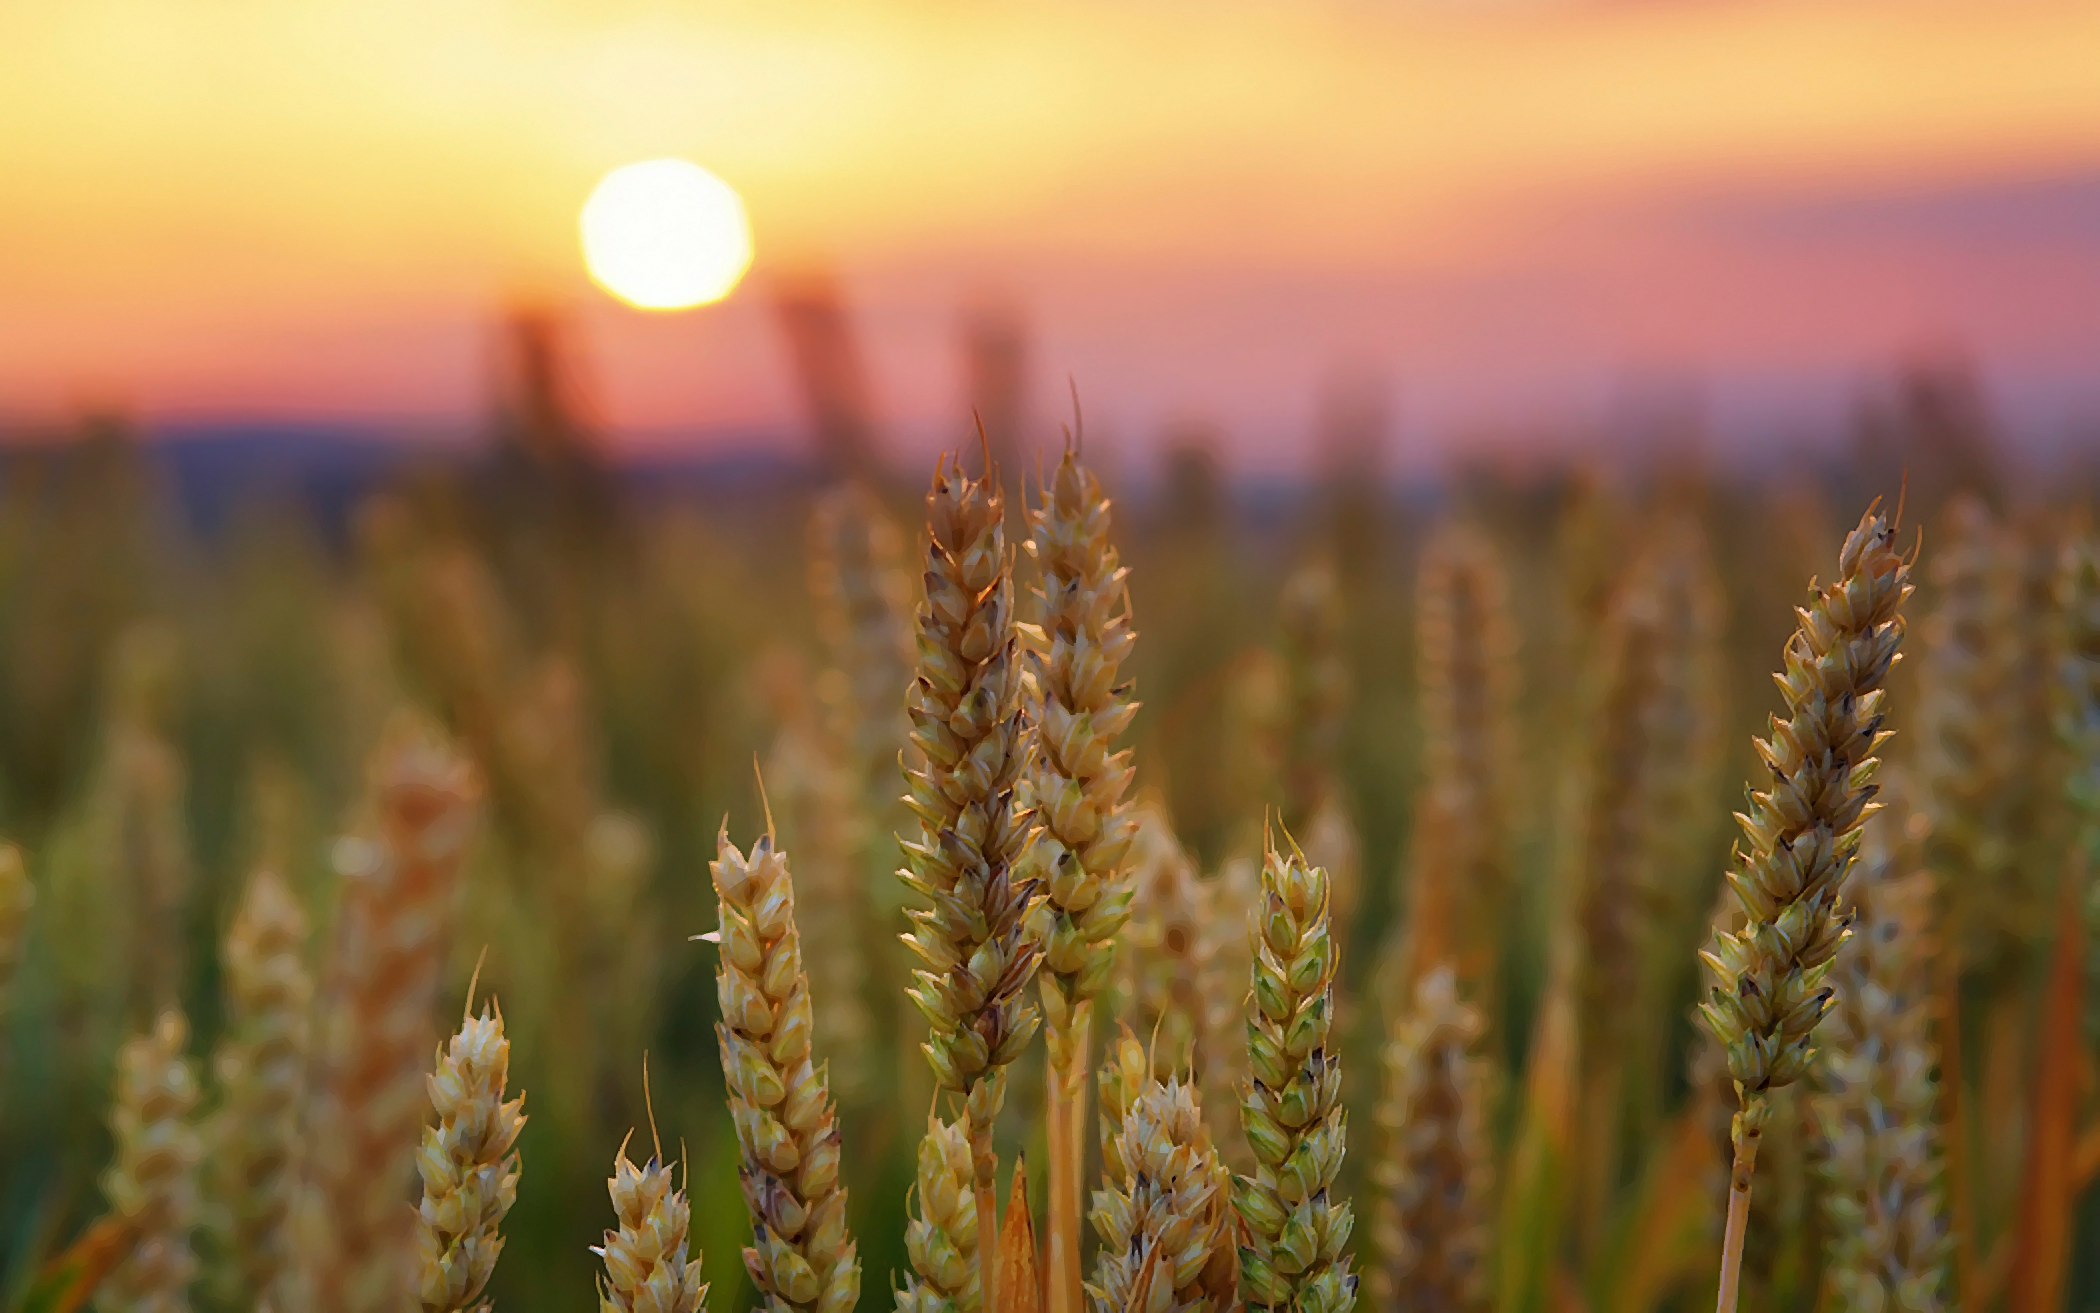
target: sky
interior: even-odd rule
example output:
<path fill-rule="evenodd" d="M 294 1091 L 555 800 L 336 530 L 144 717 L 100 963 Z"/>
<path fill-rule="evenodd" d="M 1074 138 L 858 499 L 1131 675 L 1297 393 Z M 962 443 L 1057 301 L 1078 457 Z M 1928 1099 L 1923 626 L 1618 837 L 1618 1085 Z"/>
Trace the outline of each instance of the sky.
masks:
<path fill-rule="evenodd" d="M 1391 391 L 1406 442 L 1421 450 L 1534 427 L 1600 432 L 1654 395 L 1683 396 L 1750 433 L 1841 416 L 1869 379 L 1922 352 L 1973 359 L 2001 410 L 2048 439 L 2100 414 L 2100 8 L 2079 0 L 781 0 L 71 0 L 65 5 L 0 4 L 0 415 L 39 418 L 113 405 L 156 419 L 326 419 L 422 433 L 463 429 L 485 408 L 493 324 L 508 304 L 552 304 L 573 320 L 597 412 L 624 445 L 793 441 L 803 413 L 773 310 L 774 290 L 817 269 L 839 278 L 868 354 L 881 416 L 909 444 L 949 436 L 964 405 L 958 328 L 974 306 L 1001 306 L 1027 326 L 1035 413 L 1052 423 L 1076 384 L 1093 422 L 1138 437 L 1202 423 L 1235 459 L 1296 460 L 1326 393 L 1351 380 Z M 699 161 L 743 194 L 758 247 L 752 275 L 726 303 L 675 316 L 619 308 L 587 282 L 577 247 L 576 214 L 595 180 L 617 165 L 665 154 Z"/>

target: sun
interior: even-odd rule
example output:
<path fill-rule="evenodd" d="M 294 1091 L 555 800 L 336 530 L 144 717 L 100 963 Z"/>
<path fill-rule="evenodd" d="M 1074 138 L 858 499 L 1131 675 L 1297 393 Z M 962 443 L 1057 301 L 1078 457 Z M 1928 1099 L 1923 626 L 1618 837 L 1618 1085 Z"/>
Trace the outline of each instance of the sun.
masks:
<path fill-rule="evenodd" d="M 583 206 L 579 222 L 585 263 L 592 277 L 611 294 L 637 308 L 660 311 L 679 310 L 716 302 L 729 294 L 747 271 L 753 256 L 752 234 L 742 200 L 726 183 L 698 165 L 675 157 L 636 162 L 613 170 L 598 183 Z"/>

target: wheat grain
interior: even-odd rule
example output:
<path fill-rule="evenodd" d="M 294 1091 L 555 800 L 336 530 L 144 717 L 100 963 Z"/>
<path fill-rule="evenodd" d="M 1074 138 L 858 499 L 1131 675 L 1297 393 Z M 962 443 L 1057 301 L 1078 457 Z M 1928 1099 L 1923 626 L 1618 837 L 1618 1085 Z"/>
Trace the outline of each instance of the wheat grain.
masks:
<path fill-rule="evenodd" d="M 1419 1309 L 1427 1313 L 1477 1313 L 1488 1305 L 1494 1151 L 1486 1123 L 1491 1078 L 1489 1065 L 1476 1052 L 1485 1030 L 1478 1013 L 1458 999 L 1454 974 L 1445 966 L 1422 978 L 1409 1010 L 1396 1021 L 1384 1058 L 1385 1086 L 1377 1118 L 1383 1144 L 1372 1176 L 1379 1193 L 1373 1238 L 1379 1260 L 1371 1279 L 1375 1307 Z"/>
<path fill-rule="evenodd" d="M 709 1289 L 701 1279 L 700 1255 L 688 1255 L 690 1211 L 685 1191 L 674 1188 L 673 1172 L 654 1154 L 639 1169 L 627 1158 L 623 1142 L 608 1187 L 618 1229 L 605 1231 L 603 1243 L 591 1250 L 604 1261 L 605 1272 L 599 1284 L 601 1313 L 700 1313 Z"/>
<path fill-rule="evenodd" d="M 216 1071 L 225 1102 L 218 1119 L 222 1130 L 214 1160 L 221 1194 L 231 1212 L 233 1255 L 247 1287 L 260 1300 L 283 1303 L 281 1286 L 296 1257 L 290 1222 L 298 1178 L 301 1142 L 299 1120 L 311 1048 L 309 1015 L 314 986 L 303 953 L 308 932 L 307 915 L 277 872 L 264 866 L 252 875 L 224 942 L 224 959 L 230 1038 L 217 1056 Z"/>
<path fill-rule="evenodd" d="M 447 1048 L 441 1048 L 426 1087 L 438 1123 L 426 1132 L 416 1160 L 423 1191 L 417 1212 L 418 1292 L 424 1308 L 432 1313 L 457 1313 L 477 1306 L 503 1248 L 500 1224 L 515 1201 L 521 1161 L 513 1146 L 524 1124 L 523 1097 L 505 1102 L 510 1050 L 500 1011 L 489 1003 L 478 1016 L 467 1016 Z"/>
<path fill-rule="evenodd" d="M 1104 1186 L 1093 1195 L 1092 1221 L 1101 1243 L 1089 1292 L 1093 1307 L 1103 1313 L 1208 1313 L 1231 1305 L 1234 1287 L 1230 1178 L 1213 1149 L 1193 1089 L 1176 1077 L 1161 1081 L 1152 1076 L 1150 1059 L 1126 1027 L 1102 1073 Z M 1157 1275 L 1148 1283 L 1140 1281 L 1147 1263 L 1157 1262 Z"/>
<path fill-rule="evenodd" d="M 910 996 L 930 1025 L 925 1051 L 940 1089 L 957 1098 L 971 1141 L 978 1211 L 986 1228 L 996 1233 L 994 1123 L 1004 1099 L 1007 1067 L 1033 1037 L 1041 1019 L 1027 996 L 1041 953 L 1029 923 L 1037 885 L 1017 868 L 1032 824 L 1015 791 L 1029 756 L 1012 607 L 1011 561 L 1004 540 L 1004 503 L 993 481 L 974 481 L 943 460 L 929 493 L 924 602 L 918 612 L 919 660 L 907 702 L 921 764 L 907 766 L 908 804 L 920 823 L 917 838 L 904 841 L 906 886 L 930 905 L 909 910 L 913 928 L 904 940 L 922 960 Z M 987 1286 L 997 1281 L 989 1251 L 975 1257 Z M 980 1292 L 987 1305 L 997 1306 L 993 1289 Z"/>
<path fill-rule="evenodd" d="M 1891 808 L 1868 823 L 1863 848 L 1844 889 L 1857 917 L 1854 932 L 1840 949 L 1831 976 L 1837 1000 L 1825 1025 L 1814 1105 L 1821 1137 L 1822 1205 L 1828 1228 L 1825 1283 L 1841 1313 L 1865 1313 L 1891 1307 L 1927 1313 L 1943 1307 L 1951 1243 L 1939 1152 L 1937 1050 L 1932 1035 L 1932 875 L 1914 866 L 1901 811 Z"/>
<path fill-rule="evenodd" d="M 335 858 L 342 885 L 318 1011 L 317 1060 L 319 1075 L 306 1118 L 312 1210 L 300 1233 L 310 1306 L 328 1313 L 378 1313 L 395 1309 L 410 1293 L 411 1212 L 401 1206 L 410 1190 L 422 1120 L 423 1061 L 435 1039 L 432 1013 L 459 892 L 461 872 L 478 812 L 481 785 L 472 767 L 425 724 L 405 716 L 389 726 L 373 757 L 367 836 L 338 843 Z"/>
<path fill-rule="evenodd" d="M 1859 846 L 1861 824 L 1873 808 L 1875 751 L 1885 739 L 1883 685 L 1904 633 L 1901 605 L 1911 592 L 1907 562 L 1894 550 L 1890 525 L 1871 509 L 1842 545 L 1836 582 L 1814 593 L 1785 652 L 1786 669 L 1777 679 L 1787 706 L 1787 719 L 1773 718 L 1771 738 L 1756 745 L 1773 778 L 1769 791 L 1752 794 L 1750 814 L 1739 818 L 1746 837 L 1728 881 L 1749 919 L 1744 931 L 1718 934 L 1703 957 L 1719 982 L 1700 1011 L 1725 1048 L 1741 1106 L 1734 1123 L 1728 1235 L 1724 1239 L 1720 1313 L 1732 1313 L 1743 1222 L 1771 1089 L 1796 1081 L 1810 1065 L 1815 1028 L 1831 1005 L 1832 991 L 1824 981 L 1848 929 L 1839 888 Z"/>
<path fill-rule="evenodd" d="M 1048 1058 L 1049 1205 L 1047 1218 L 1046 1305 L 1048 1313 L 1077 1313 L 1081 1297 L 1079 1225 L 1086 1087 L 1094 999 L 1112 979 L 1117 936 L 1131 915 L 1130 855 L 1136 824 L 1125 795 L 1131 779 L 1130 754 L 1112 749 L 1137 710 L 1118 674 L 1136 639 L 1130 625 L 1126 576 L 1110 538 L 1111 504 L 1070 445 L 1029 514 L 1033 533 L 1026 547 L 1037 565 L 1039 623 L 1019 629 L 1030 651 L 1035 728 L 1027 797 L 1035 822 L 1030 861 L 1044 888 L 1037 933 L 1043 949 L 1039 974 Z"/>
<path fill-rule="evenodd" d="M 731 844 L 724 827 L 710 871 L 719 899 L 721 957 L 716 980 L 721 1016 L 717 1036 L 742 1158 L 738 1176 L 753 1220 L 754 1243 L 743 1251 L 744 1262 L 770 1313 L 805 1310 L 839 1313 L 856 1305 L 861 1267 L 846 1225 L 847 1194 L 839 1182 L 840 1139 L 824 1069 L 813 1064 L 811 1000 L 795 922 L 796 903 L 787 857 L 762 835 L 746 856 Z"/>
<path fill-rule="evenodd" d="M 188 1313 L 188 1288 L 198 1268 L 190 1243 L 198 1212 L 197 1174 L 203 1150 L 194 1119 L 200 1091 L 193 1066 L 184 1054 L 189 1027 L 180 1012 L 163 1011 L 150 1032 L 128 1040 L 118 1055 L 116 1091 L 111 1123 L 116 1155 L 103 1183 L 110 1208 L 135 1229 L 136 1238 L 128 1255 L 97 1290 L 97 1305 L 107 1313 Z"/>
<path fill-rule="evenodd" d="M 1240 1260 L 1242 1290 L 1249 1306 L 1315 1313 L 1339 1313 L 1353 1307 L 1357 1282 L 1344 1251 L 1353 1223 L 1350 1204 L 1332 1193 L 1346 1150 L 1346 1116 L 1340 1104 L 1340 1054 L 1330 1046 L 1331 988 L 1339 957 L 1329 922 L 1330 892 L 1326 874 L 1294 850 L 1287 855 L 1270 848 L 1264 865 L 1252 977 L 1253 1008 L 1245 1024 L 1251 1077 L 1241 1095 L 1242 1125 L 1257 1166 L 1235 1180 L 1235 1205 L 1244 1228 Z"/>

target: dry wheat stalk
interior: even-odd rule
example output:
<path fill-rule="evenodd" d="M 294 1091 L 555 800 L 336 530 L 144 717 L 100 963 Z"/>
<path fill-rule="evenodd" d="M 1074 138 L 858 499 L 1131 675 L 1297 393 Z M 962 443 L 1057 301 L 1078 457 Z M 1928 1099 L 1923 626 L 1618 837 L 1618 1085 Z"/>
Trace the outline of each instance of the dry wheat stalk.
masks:
<path fill-rule="evenodd" d="M 1728 1230 L 1724 1237 L 1720 1313 L 1732 1313 L 1752 1175 L 1773 1088 L 1794 1082 L 1809 1068 L 1816 1026 L 1831 1006 L 1832 990 L 1825 982 L 1849 919 L 1840 908 L 1841 884 L 1859 846 L 1861 824 L 1873 808 L 1875 751 L 1883 741 L 1883 686 L 1904 633 L 1901 605 L 1911 592 L 1907 561 L 1895 550 L 1888 522 L 1871 508 L 1840 549 L 1837 582 L 1816 590 L 1785 653 L 1785 672 L 1776 678 L 1786 702 L 1787 719 L 1773 718 L 1771 737 L 1756 745 L 1773 778 L 1769 790 L 1752 794 L 1750 815 L 1738 817 L 1746 836 L 1728 880 L 1749 919 L 1741 933 L 1719 933 L 1703 956 L 1718 982 L 1700 1011 L 1725 1047 L 1741 1105 L 1734 1124 Z"/>
<path fill-rule="evenodd" d="M 907 1223 L 906 1244 L 913 1271 L 907 1274 L 894 1302 L 897 1313 L 977 1313 L 984 1309 L 978 1277 L 980 1225 L 968 1124 L 950 1124 L 929 1116 L 928 1131 L 919 1144 L 915 1188 L 915 1214 Z"/>
<path fill-rule="evenodd" d="M 1927 856 L 1944 878 L 1952 925 L 1962 928 L 1960 941 L 1952 944 L 1969 970 L 2001 971 L 2042 935 L 2048 904 L 2038 884 L 2020 870 L 2007 824 L 2012 793 L 2020 786 L 2020 757 L 2026 747 L 2013 727 L 2022 697 L 2018 564 L 2006 534 L 1980 500 L 1961 494 L 1947 508 L 1945 532 L 1935 543 L 1929 577 L 1937 602 L 1921 622 L 1917 762 L 1932 827 Z"/>
<path fill-rule="evenodd" d="M 742 1159 L 738 1174 L 753 1221 L 754 1240 L 742 1258 L 770 1313 L 807 1310 L 835 1313 L 854 1308 L 861 1287 L 857 1249 L 846 1229 L 847 1194 L 839 1180 L 840 1138 L 824 1069 L 813 1064 L 811 996 L 795 922 L 796 901 L 786 856 L 763 834 L 746 856 L 730 843 L 725 826 L 710 870 L 719 899 L 718 1042 Z"/>
<path fill-rule="evenodd" d="M 1204 993 L 1210 945 L 1206 932 L 1212 893 L 1174 833 L 1161 799 L 1147 798 L 1134 809 L 1137 828 L 1132 854 L 1134 898 L 1132 919 L 1123 936 L 1128 947 L 1121 989 L 1132 1030 L 1146 1037 L 1157 1062 L 1153 1071 L 1162 1078 L 1171 1072 L 1202 1072 L 1205 1016 L 1210 1004 Z"/>
<path fill-rule="evenodd" d="M 1019 628 L 1030 651 L 1035 729 L 1027 792 L 1035 823 L 1029 867 L 1042 880 L 1040 985 L 1048 1056 L 1048 1205 L 1045 1264 L 1047 1313 L 1078 1313 L 1081 1301 L 1079 1240 L 1085 1111 L 1093 1003 L 1114 972 L 1116 938 L 1131 914 L 1130 854 L 1137 823 L 1124 796 L 1131 780 L 1130 755 L 1112 748 L 1137 711 L 1119 671 L 1132 647 L 1126 573 L 1110 540 L 1111 504 L 1070 445 L 1029 514 L 1033 534 L 1026 546 L 1038 569 L 1037 599 L 1040 623 Z"/>
<path fill-rule="evenodd" d="M 339 841 L 335 857 L 342 884 L 318 1014 L 318 1078 L 307 1113 L 308 1179 L 316 1198 L 301 1237 L 302 1261 L 310 1266 L 310 1306 L 328 1313 L 376 1313 L 397 1308 L 408 1295 L 411 1212 L 401 1206 L 410 1190 L 421 1127 L 424 1056 L 435 1041 L 433 1009 L 480 797 L 480 782 L 472 767 L 426 725 L 405 718 L 392 724 L 373 756 L 368 837 Z"/>
<path fill-rule="evenodd" d="M 194 1118 L 200 1093 L 196 1073 L 184 1053 L 189 1027 L 179 1011 L 162 1012 L 151 1032 L 128 1039 L 118 1054 L 116 1093 L 110 1121 L 116 1153 L 103 1185 L 112 1211 L 135 1226 L 137 1237 L 129 1254 L 97 1290 L 97 1306 L 109 1313 L 188 1313 L 188 1288 L 198 1268 L 190 1243 L 198 1212 L 197 1174 L 203 1149 Z"/>
<path fill-rule="evenodd" d="M 426 1131 L 416 1160 L 423 1190 L 417 1213 L 418 1295 L 429 1313 L 459 1313 L 477 1306 L 504 1246 L 499 1226 L 516 1199 L 521 1160 L 513 1148 L 524 1123 L 523 1097 L 505 1102 L 510 1048 L 499 1009 L 488 1003 L 478 1016 L 467 1016 L 447 1047 L 439 1050 L 434 1071 L 426 1083 L 437 1123 Z"/>
<path fill-rule="evenodd" d="M 1931 1034 L 1933 877 L 1918 867 L 1899 812 L 1891 809 L 1868 823 L 1863 851 L 1845 886 L 1857 920 L 1830 976 L 1838 996 L 1824 1027 L 1814 1106 L 1821 1138 L 1822 1206 L 1828 1223 L 1825 1282 L 1840 1313 L 1874 1313 L 1890 1307 L 1927 1313 L 1944 1307 L 1951 1242 L 1939 1147 L 1938 1049 Z"/>
<path fill-rule="evenodd" d="M 673 1174 L 656 1153 L 639 1169 L 627 1158 L 623 1141 L 608 1186 L 618 1229 L 605 1231 L 603 1244 L 591 1250 L 602 1259 L 606 1270 L 599 1284 L 600 1313 L 701 1313 L 709 1288 L 701 1279 L 700 1255 L 688 1256 L 690 1211 L 685 1192 L 674 1188 Z"/>
<path fill-rule="evenodd" d="M 314 986 L 303 953 L 308 930 L 306 915 L 282 877 L 265 866 L 252 875 L 224 942 L 224 961 L 230 1037 L 216 1059 L 217 1078 L 224 1095 L 214 1162 L 220 1191 L 231 1213 L 233 1255 L 247 1286 L 261 1302 L 285 1303 L 281 1284 L 297 1258 L 291 1224 L 301 1156 L 300 1114 L 311 1047 L 309 1015 Z"/>
<path fill-rule="evenodd" d="M 1495 545 L 1474 525 L 1457 522 L 1441 527 L 1424 550 L 1417 593 L 1417 681 L 1423 739 L 1420 800 L 1408 865 L 1409 899 L 1404 948 L 1389 946 L 1380 984 L 1382 1002 L 1389 1016 L 1403 1007 L 1418 978 L 1442 962 L 1453 964 L 1461 995 L 1484 1008 L 1494 1031 L 1495 987 L 1510 869 L 1505 844 L 1512 754 L 1516 643 L 1504 566 Z"/>
<path fill-rule="evenodd" d="M 1454 975 L 1447 966 L 1423 977 L 1409 1010 L 1396 1020 L 1385 1055 L 1385 1086 L 1377 1118 L 1383 1144 L 1372 1175 L 1379 1193 L 1374 1230 L 1379 1261 L 1372 1274 L 1373 1303 L 1380 1308 L 1420 1309 L 1427 1313 L 1478 1313 L 1488 1305 L 1494 1152 L 1486 1121 L 1491 1076 L 1488 1063 L 1475 1053 L 1485 1031 L 1478 1013 L 1458 999 Z"/>
<path fill-rule="evenodd" d="M 977 1209 L 987 1234 L 996 1234 L 994 1122 L 1004 1099 L 1007 1068 L 1032 1038 L 1041 1020 L 1027 993 L 1042 953 L 1029 924 L 1037 886 L 1018 869 L 1032 822 L 1015 791 L 1029 756 L 1012 602 L 1011 560 L 1004 539 L 1004 503 L 993 479 L 974 481 L 943 459 L 929 493 L 924 602 L 918 611 L 919 661 L 907 702 L 921 764 L 908 766 L 908 805 L 920 823 L 917 838 L 904 841 L 905 885 L 930 905 L 909 910 L 913 928 L 904 940 L 922 960 L 910 996 L 930 1024 L 926 1052 L 939 1088 L 957 1098 L 971 1146 Z M 987 1286 L 997 1281 L 989 1247 L 971 1257 Z M 985 1304 L 996 1308 L 995 1291 L 984 1289 Z"/>
<path fill-rule="evenodd" d="M 1346 1151 L 1346 1115 L 1340 1104 L 1341 1056 L 1330 1045 L 1332 987 L 1339 956 L 1329 922 L 1330 892 L 1326 872 L 1307 863 L 1300 852 L 1282 853 L 1270 848 L 1263 869 L 1252 978 L 1253 1007 L 1245 1025 L 1251 1077 L 1241 1095 L 1242 1125 L 1257 1166 L 1235 1180 L 1235 1205 L 1244 1227 L 1240 1261 L 1242 1290 L 1250 1307 L 1291 1309 L 1300 1313 L 1339 1313 L 1353 1307 L 1357 1282 L 1344 1251 L 1353 1224 L 1350 1204 L 1331 1195 Z"/>
<path fill-rule="evenodd" d="M 1101 1242 L 1089 1291 L 1094 1309 L 1107 1313 L 1207 1313 L 1232 1306 L 1235 1280 L 1230 1178 L 1213 1149 L 1192 1087 L 1173 1077 L 1163 1082 L 1152 1076 L 1150 1059 L 1126 1026 L 1102 1074 L 1104 1187 L 1094 1193 L 1091 1219 Z M 1141 1272 L 1156 1257 L 1158 1272 L 1145 1289 L 1139 1290 Z M 1117 1115 L 1113 1138 L 1107 1135 L 1112 1082 Z"/>

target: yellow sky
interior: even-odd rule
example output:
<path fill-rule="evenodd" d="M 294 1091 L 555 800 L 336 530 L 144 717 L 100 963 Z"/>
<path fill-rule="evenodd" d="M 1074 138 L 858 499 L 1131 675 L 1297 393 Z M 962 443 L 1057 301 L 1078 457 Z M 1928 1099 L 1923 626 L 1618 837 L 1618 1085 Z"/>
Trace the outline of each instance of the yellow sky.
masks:
<path fill-rule="evenodd" d="M 1270 268 L 1401 268 L 1494 260 L 1573 196 L 1756 180 L 1796 190 L 1869 176 L 1927 181 L 2083 167 L 2100 158 L 2100 5 L 2059 0 L 1711 0 L 1590 7 L 1228 0 L 739 0 L 679 4 L 605 0 L 74 0 L 0 7 L 0 341 L 53 357 L 177 324 L 306 326 L 332 315 L 475 311 L 519 287 L 576 287 L 575 212 L 597 175 L 635 158 L 678 153 L 707 164 L 747 197 L 763 270 L 814 257 L 849 268 L 999 259 L 1016 252 Z"/>

